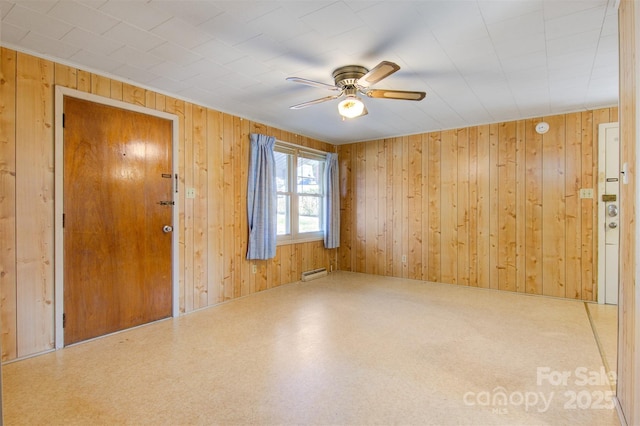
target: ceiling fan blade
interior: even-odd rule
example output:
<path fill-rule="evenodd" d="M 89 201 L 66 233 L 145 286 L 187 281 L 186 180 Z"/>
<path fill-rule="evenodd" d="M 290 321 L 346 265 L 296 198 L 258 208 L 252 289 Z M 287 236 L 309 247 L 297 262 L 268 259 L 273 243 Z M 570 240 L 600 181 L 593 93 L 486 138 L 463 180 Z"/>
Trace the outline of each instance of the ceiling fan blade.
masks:
<path fill-rule="evenodd" d="M 342 90 L 335 85 L 331 85 L 320 82 L 315 81 L 297 77 L 287 77 L 285 80 L 308 85 L 321 88 L 337 91 Z"/>
<path fill-rule="evenodd" d="M 419 101 L 425 98 L 426 94 L 425 92 L 411 91 L 388 90 L 382 89 L 374 89 L 366 92 L 366 96 L 373 98 L 395 99 L 404 100 L 408 100 Z"/>
<path fill-rule="evenodd" d="M 340 94 L 336 95 L 329 96 L 322 98 L 294 105 L 289 107 L 291 109 L 300 109 L 317 104 L 332 100 L 339 98 L 342 94 L 342 91 Z"/>
<path fill-rule="evenodd" d="M 358 80 L 357 83 L 358 85 L 366 88 L 378 82 L 397 71 L 400 69 L 400 66 L 392 62 L 388 61 L 382 61 Z"/>

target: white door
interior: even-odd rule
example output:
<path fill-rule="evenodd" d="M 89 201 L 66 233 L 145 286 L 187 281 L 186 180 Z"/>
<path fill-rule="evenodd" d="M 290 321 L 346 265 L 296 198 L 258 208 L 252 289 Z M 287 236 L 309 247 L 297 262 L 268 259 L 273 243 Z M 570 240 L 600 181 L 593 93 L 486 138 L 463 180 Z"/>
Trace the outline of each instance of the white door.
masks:
<path fill-rule="evenodd" d="M 599 209 L 599 250 L 598 303 L 618 304 L 619 258 L 619 183 L 620 177 L 619 128 L 618 123 L 607 123 L 599 125 L 599 177 L 598 181 Z"/>

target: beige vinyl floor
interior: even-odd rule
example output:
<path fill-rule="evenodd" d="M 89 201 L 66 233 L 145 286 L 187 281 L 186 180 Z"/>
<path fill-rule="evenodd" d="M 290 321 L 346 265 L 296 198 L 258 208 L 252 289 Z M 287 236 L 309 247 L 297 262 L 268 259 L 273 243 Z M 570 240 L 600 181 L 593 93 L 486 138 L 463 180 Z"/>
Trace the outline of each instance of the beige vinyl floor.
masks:
<path fill-rule="evenodd" d="M 345 272 L 337 272 L 318 280 L 287 285 L 186 315 L 69 347 L 63 350 L 3 365 L 5 425 L 42 424 L 114 424 L 331 425 L 397 424 L 550 425 L 619 425 L 611 398 L 611 390 L 590 322 L 588 308 L 606 353 L 615 363 L 615 313 L 615 308 L 572 301 Z"/>

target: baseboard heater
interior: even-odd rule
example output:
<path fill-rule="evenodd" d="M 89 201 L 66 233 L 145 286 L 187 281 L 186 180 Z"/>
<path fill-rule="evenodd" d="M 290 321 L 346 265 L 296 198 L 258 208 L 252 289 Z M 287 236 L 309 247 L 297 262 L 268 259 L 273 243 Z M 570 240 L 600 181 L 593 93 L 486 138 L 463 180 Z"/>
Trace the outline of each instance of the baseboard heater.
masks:
<path fill-rule="evenodd" d="M 326 276 L 327 274 L 327 269 L 323 267 L 324 268 L 320 268 L 304 272 L 302 274 L 301 280 L 304 281 L 308 281 L 322 277 Z"/>

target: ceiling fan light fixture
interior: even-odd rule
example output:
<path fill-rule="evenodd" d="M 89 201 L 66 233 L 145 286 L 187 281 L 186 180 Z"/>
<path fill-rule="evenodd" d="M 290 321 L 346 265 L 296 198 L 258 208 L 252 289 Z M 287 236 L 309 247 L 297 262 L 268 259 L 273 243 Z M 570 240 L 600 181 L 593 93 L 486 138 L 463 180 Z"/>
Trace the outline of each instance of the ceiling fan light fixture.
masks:
<path fill-rule="evenodd" d="M 346 118 L 353 118 L 362 116 L 365 108 L 364 104 L 360 98 L 355 96 L 349 96 L 338 104 L 338 110 L 340 115 Z"/>

